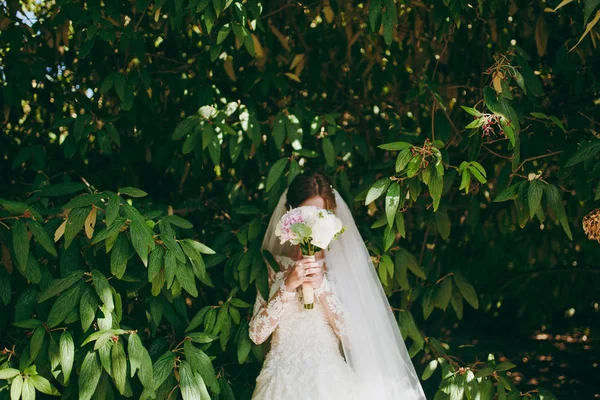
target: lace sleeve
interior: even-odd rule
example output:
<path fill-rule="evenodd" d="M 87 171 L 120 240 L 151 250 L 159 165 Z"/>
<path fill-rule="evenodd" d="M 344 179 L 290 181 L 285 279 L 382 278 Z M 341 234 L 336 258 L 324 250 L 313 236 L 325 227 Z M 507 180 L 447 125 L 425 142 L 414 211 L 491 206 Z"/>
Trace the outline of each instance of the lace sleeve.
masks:
<path fill-rule="evenodd" d="M 334 292 L 326 274 L 324 276 L 321 285 L 318 289 L 315 289 L 315 295 L 319 300 L 323 307 L 331 326 L 338 337 L 344 344 L 346 332 L 345 326 L 346 322 L 346 314 L 342 304 L 338 297 Z"/>
<path fill-rule="evenodd" d="M 258 291 L 253 314 L 249 327 L 249 335 L 251 340 L 258 345 L 266 341 L 278 325 L 279 321 L 291 299 L 295 298 L 297 292 L 287 292 L 285 285 L 285 280 L 280 274 L 276 274 L 269 266 L 269 282 L 271 297 L 267 302 Z"/>

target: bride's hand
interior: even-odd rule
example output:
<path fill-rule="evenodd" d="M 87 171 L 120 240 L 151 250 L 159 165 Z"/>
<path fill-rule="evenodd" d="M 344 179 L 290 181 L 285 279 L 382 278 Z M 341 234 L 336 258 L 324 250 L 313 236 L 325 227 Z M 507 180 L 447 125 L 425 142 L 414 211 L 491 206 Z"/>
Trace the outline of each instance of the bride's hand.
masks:
<path fill-rule="evenodd" d="M 311 283 L 314 288 L 318 288 L 320 286 L 323 276 L 321 264 L 305 259 L 297 261 L 285 280 L 285 284 L 287 292 L 293 292 L 298 287 L 304 283 Z"/>

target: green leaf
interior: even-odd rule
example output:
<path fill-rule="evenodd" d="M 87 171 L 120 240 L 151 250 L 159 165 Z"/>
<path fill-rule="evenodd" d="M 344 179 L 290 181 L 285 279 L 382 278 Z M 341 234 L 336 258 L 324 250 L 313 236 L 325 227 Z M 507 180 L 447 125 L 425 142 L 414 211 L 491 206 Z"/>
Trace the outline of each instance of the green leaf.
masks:
<path fill-rule="evenodd" d="M 285 127 L 286 117 L 282 114 L 278 114 L 275 119 L 273 126 L 272 135 L 275 141 L 275 145 L 278 149 L 281 148 L 285 139 Z"/>
<path fill-rule="evenodd" d="M 172 374 L 176 357 L 175 352 L 167 351 L 160 357 L 156 361 L 153 366 L 153 379 L 155 383 L 155 387 L 157 388 Z"/>
<path fill-rule="evenodd" d="M 393 244 L 395 240 L 396 234 L 396 233 L 393 226 L 391 226 L 387 225 L 384 231 L 384 239 L 383 237 L 384 243 L 384 251 L 387 251 Z"/>
<path fill-rule="evenodd" d="M 465 169 L 461 171 L 461 183 L 459 187 L 459 190 L 465 189 L 465 193 L 468 193 L 469 191 L 470 184 L 471 180 L 471 175 L 469 171 L 469 169 Z"/>
<path fill-rule="evenodd" d="M 148 282 L 152 282 L 156 276 L 164 266 L 164 254 L 165 252 L 163 246 L 157 246 L 150 254 L 149 258 L 148 275 Z"/>
<path fill-rule="evenodd" d="M 516 366 L 515 364 L 508 362 L 503 362 L 496 366 L 495 370 L 498 371 L 506 371 L 515 368 Z"/>
<path fill-rule="evenodd" d="M 231 304 L 232 305 L 239 308 L 251 308 L 252 306 L 252 305 L 238 298 L 232 298 L 230 302 Z"/>
<path fill-rule="evenodd" d="M 171 257 L 173 257 L 182 263 L 186 262 L 186 256 L 183 251 L 180 245 L 176 241 L 173 236 L 174 235 L 162 233 L 159 238 L 162 240 L 168 251 L 165 254 L 165 263 L 166 265 L 168 260 L 169 262 Z"/>
<path fill-rule="evenodd" d="M 535 215 L 541 204 L 542 195 L 544 191 L 544 184 L 540 180 L 534 179 L 536 180 L 531 181 L 529 185 L 528 194 L 527 199 L 528 197 L 528 202 L 530 217 L 531 219 Z"/>
<path fill-rule="evenodd" d="M 453 308 L 459 320 L 462 320 L 463 314 L 464 309 L 463 298 L 460 293 L 453 291 L 450 301 L 451 301 L 452 308 Z"/>
<path fill-rule="evenodd" d="M 21 372 L 17 369 L 11 368 L 3 368 L 5 369 L 0 369 L 0 380 L 6 380 L 11 379 L 17 376 Z"/>
<path fill-rule="evenodd" d="M 433 203 L 433 209 L 435 213 L 438 209 L 442 195 L 443 187 L 444 183 L 443 176 L 441 175 L 434 169 L 428 184 L 430 196 L 432 197 Z"/>
<path fill-rule="evenodd" d="M 68 276 L 66 278 L 53 280 L 47 287 L 40 295 L 37 301 L 38 303 L 42 303 L 52 297 L 57 295 L 66 290 L 72 286 L 76 283 L 80 281 L 84 274 L 84 271 L 80 270 L 76 270 Z"/>
<path fill-rule="evenodd" d="M 435 219 L 438 232 L 444 240 L 448 240 L 450 236 L 451 228 L 451 222 L 447 212 L 447 208 L 443 205 L 435 214 Z"/>
<path fill-rule="evenodd" d="M 392 182 L 389 187 L 387 191 L 385 203 L 385 209 L 388 225 L 390 228 L 394 223 L 399 204 L 400 194 L 400 185 L 396 182 Z"/>
<path fill-rule="evenodd" d="M 369 11 L 368 16 L 369 14 L 369 20 L 371 28 L 374 33 L 379 31 L 381 12 L 382 5 L 380 0 L 372 0 L 370 4 Z"/>
<path fill-rule="evenodd" d="M 196 126 L 185 140 L 182 148 L 182 152 L 183 154 L 187 154 L 193 151 L 197 147 L 202 136 L 200 130 Z"/>
<path fill-rule="evenodd" d="M 396 160 L 395 168 L 396 172 L 400 172 L 404 170 L 413 156 L 412 151 L 411 153 L 410 148 L 406 148 L 399 153 Z"/>
<path fill-rule="evenodd" d="M 330 138 L 325 137 L 322 141 L 322 147 L 323 153 L 325 157 L 326 162 L 330 167 L 334 167 L 335 165 L 335 148 L 333 143 Z"/>
<path fill-rule="evenodd" d="M 179 368 L 179 382 L 181 390 L 181 393 L 183 400 L 198 400 L 201 396 L 199 387 L 196 381 L 193 373 L 192 368 L 188 362 L 184 360 L 185 361 L 181 361 Z"/>
<path fill-rule="evenodd" d="M 71 244 L 76 235 L 83 229 L 85 221 L 92 209 L 90 206 L 84 206 L 86 207 L 72 209 L 67 220 L 64 236 L 65 240 L 65 248 L 68 248 Z"/>
<path fill-rule="evenodd" d="M 435 307 L 435 300 L 434 302 L 436 287 L 430 287 L 426 289 L 424 293 L 422 302 L 423 314 L 424 319 L 427 320 L 433 311 Z"/>
<path fill-rule="evenodd" d="M 64 384 L 68 383 L 70 377 L 74 362 L 74 342 L 70 332 L 65 330 L 61 335 L 59 343 L 61 368 L 64 376 Z"/>
<path fill-rule="evenodd" d="M 558 189 L 555 185 L 548 184 L 544 186 L 546 198 L 551 209 L 557 219 L 561 224 L 565 232 L 571 241 L 573 239 L 572 235 L 566 214 L 565 209 L 562 198 Z"/>
<path fill-rule="evenodd" d="M 38 374 L 36 375 L 30 375 L 29 378 L 30 381 L 37 391 L 48 395 L 59 396 L 61 395 L 56 388 L 45 378 Z M 35 399 L 35 396 L 31 397 Z"/>
<path fill-rule="evenodd" d="M 126 272 L 127 263 L 129 255 L 129 242 L 125 236 L 126 235 L 119 235 L 110 253 L 110 261 L 111 273 L 120 280 Z"/>
<path fill-rule="evenodd" d="M 199 251 L 195 245 L 200 243 L 194 241 L 191 239 L 184 239 L 179 242 L 184 252 L 188 257 L 192 264 L 195 275 L 200 279 L 204 279 L 206 276 L 206 267 L 204 262 Z"/>
<path fill-rule="evenodd" d="M 138 369 L 139 371 L 138 376 L 143 386 L 147 389 L 154 389 L 153 368 L 150 356 L 147 350 L 143 345 L 138 335 L 134 333 L 132 333 L 129 338 L 128 348 L 128 352 L 131 368 L 131 376 L 132 378 Z"/>
<path fill-rule="evenodd" d="M 182 138 L 193 130 L 198 125 L 200 121 L 198 116 L 193 115 L 187 117 L 180 122 L 178 124 L 173 134 L 173 139 L 178 140 Z"/>
<path fill-rule="evenodd" d="M 207 355 L 201 350 L 197 348 L 190 342 L 187 340 L 184 344 L 184 351 L 186 359 L 190 364 L 193 371 L 199 373 L 203 380 L 212 388 L 218 386 L 215 371 L 209 356 Z"/>
<path fill-rule="evenodd" d="M 24 214 L 26 210 L 30 209 L 30 206 L 25 203 L 3 199 L 0 198 L 0 207 L 4 208 L 7 211 L 11 214 L 17 216 Z"/>
<path fill-rule="evenodd" d="M 294 179 L 300 174 L 301 174 L 301 170 L 299 165 L 297 161 L 293 158 L 290 163 L 290 165 L 288 173 L 288 187 Z"/>
<path fill-rule="evenodd" d="M 218 336 L 204 332 L 193 332 L 195 333 L 191 333 L 187 334 L 187 337 L 192 341 L 196 343 L 203 344 L 210 343 L 219 338 L 218 337 Z"/>
<path fill-rule="evenodd" d="M 430 378 L 438 367 L 438 363 L 437 359 L 434 359 L 429 362 L 422 375 L 421 379 L 424 381 Z"/>
<path fill-rule="evenodd" d="M 249 337 L 249 329 L 247 321 L 243 321 L 239 328 L 238 335 L 237 351 L 238 363 L 243 365 L 247 359 L 252 347 L 252 343 Z"/>
<path fill-rule="evenodd" d="M 229 23 L 227 23 L 221 27 L 217 35 L 217 45 L 220 45 L 227 37 L 231 31 L 231 27 Z"/>
<path fill-rule="evenodd" d="M 24 400 L 34 400 L 36 396 L 35 395 L 35 388 L 31 380 L 32 379 L 24 379 L 23 381 L 23 385 L 21 393 L 21 399 Z"/>
<path fill-rule="evenodd" d="M 154 239 L 151 230 L 146 224 L 144 217 L 139 212 L 136 208 L 126 203 L 124 205 L 124 209 L 128 217 L 132 221 L 130 227 L 131 241 L 135 250 L 146 267 L 148 264 L 148 254 L 155 246 Z"/>
<path fill-rule="evenodd" d="M 120 393 L 123 394 L 125 393 L 125 389 L 127 374 L 127 364 L 125 352 L 120 340 L 112 345 L 111 355 L 112 375 L 114 379 L 115 385 Z"/>
<path fill-rule="evenodd" d="M 494 369 L 490 367 L 485 367 L 476 372 L 475 375 L 476 378 L 483 378 L 489 376 L 490 376 L 494 373 Z"/>
<path fill-rule="evenodd" d="M 471 173 L 480 183 L 485 184 L 487 181 L 486 176 L 487 178 L 487 175 L 485 169 L 477 162 L 473 161 L 469 163 L 469 170 Z"/>
<path fill-rule="evenodd" d="M 442 310 L 446 310 L 450 302 L 452 293 L 452 281 L 450 277 L 446 277 L 442 282 L 439 290 L 436 295 L 436 306 Z"/>
<path fill-rule="evenodd" d="M 117 195 L 112 195 L 109 199 L 107 203 L 106 210 L 106 223 L 107 227 L 111 226 L 113 222 L 119 214 L 121 198 Z"/>
<path fill-rule="evenodd" d="M 34 220 L 30 220 L 28 224 L 29 228 L 36 240 L 47 252 L 55 257 L 57 256 L 57 253 L 53 243 L 52 239 L 48 233 L 43 227 L 40 223 Z"/>
<path fill-rule="evenodd" d="M 69 289 L 59 296 L 53 305 L 48 315 L 47 322 L 49 328 L 53 328 L 62 323 L 70 312 L 75 309 L 80 300 L 83 284 L 77 284 Z"/>
<path fill-rule="evenodd" d="M 600 0 L 585 0 L 584 13 L 583 25 L 585 26 L 587 23 L 594 10 L 600 5 Z"/>
<path fill-rule="evenodd" d="M 0 266 L 0 298 L 5 305 L 9 304 L 12 293 L 12 288 L 10 276 L 8 272 L 4 266 Z"/>
<path fill-rule="evenodd" d="M 407 250 L 403 248 L 399 248 L 396 254 L 396 263 L 406 265 L 409 270 L 418 277 L 422 279 L 426 279 L 426 275 L 424 270 L 419 264 L 416 258 L 412 253 Z"/>
<path fill-rule="evenodd" d="M 479 301 L 475 290 L 471 284 L 459 273 L 455 272 L 453 275 L 454 281 L 460 292 L 464 298 L 473 308 L 478 309 L 479 305 Z"/>
<path fill-rule="evenodd" d="M 89 351 L 83 361 L 79 377 L 79 400 L 90 400 L 95 391 L 102 372 L 102 368 L 95 351 Z"/>
<path fill-rule="evenodd" d="M 396 214 L 396 229 L 400 235 L 401 237 L 405 238 L 406 236 L 406 231 L 405 226 L 404 215 L 400 212 Z"/>
<path fill-rule="evenodd" d="M 114 302 L 111 287 L 108 281 L 104 275 L 98 270 L 95 269 L 91 271 L 94 287 L 98 296 L 109 312 L 114 310 Z"/>
<path fill-rule="evenodd" d="M 124 194 L 130 196 L 130 197 L 139 198 L 147 196 L 147 193 L 143 190 L 132 187 L 124 187 L 119 189 L 119 193 L 117 194 Z"/>
<path fill-rule="evenodd" d="M 507 188 L 494 199 L 494 202 L 502 202 L 516 199 L 518 197 L 519 189 L 523 182 L 520 182 Z"/>
<path fill-rule="evenodd" d="M 29 253 L 29 238 L 27 232 L 27 228 L 23 219 L 18 219 L 12 227 L 12 234 L 13 250 L 17 263 L 21 269 L 25 270 L 27 269 Z"/>
<path fill-rule="evenodd" d="M 477 118 L 479 119 L 475 119 L 465 126 L 465 129 L 476 129 L 482 126 L 484 122 L 484 119 L 482 118 Z"/>
<path fill-rule="evenodd" d="M 461 108 L 469 114 L 474 116 L 479 117 L 483 114 L 474 108 L 469 107 L 465 106 L 461 106 Z"/>
<path fill-rule="evenodd" d="M 29 343 L 30 356 L 31 360 L 35 360 L 43 344 L 44 339 L 46 331 L 43 327 L 39 327 L 34 330 Z"/>
<path fill-rule="evenodd" d="M 422 157 L 421 155 L 417 155 L 413 157 L 412 157 L 408 163 L 407 169 L 406 170 L 406 174 L 408 178 L 413 177 L 417 175 L 420 172 L 421 168 L 422 161 Z"/>
<path fill-rule="evenodd" d="M 595 140 L 584 143 L 579 148 L 576 153 L 571 156 L 565 165 L 566 168 L 571 167 L 579 163 L 591 158 L 595 157 L 600 151 L 600 140 Z"/>
<path fill-rule="evenodd" d="M 120 231 L 125 224 L 127 220 L 121 217 L 113 221 L 109 227 L 101 231 L 96 235 L 92 238 L 91 245 L 95 244 L 105 240 L 110 240 L 114 235 L 118 235 Z"/>
<path fill-rule="evenodd" d="M 21 375 L 16 375 L 13 380 L 11 384 L 10 394 L 11 400 L 18 400 L 21 396 L 22 391 L 23 387 L 23 379 Z"/>
<path fill-rule="evenodd" d="M 176 215 L 168 215 L 161 219 L 165 221 L 166 221 L 173 225 L 177 226 L 184 229 L 189 229 L 193 228 L 193 224 L 189 221 L 183 218 Z"/>
<path fill-rule="evenodd" d="M 193 297 L 198 297 L 198 291 L 192 268 L 189 264 L 178 264 L 176 271 L 177 280 L 183 289 L 189 294 Z"/>
<path fill-rule="evenodd" d="M 42 321 L 35 319 L 27 319 L 29 320 L 25 320 L 14 322 L 13 321 L 12 325 L 17 327 L 27 329 L 31 329 L 39 327 L 43 325 L 43 321 Z"/>
<path fill-rule="evenodd" d="M 86 286 L 82 294 L 80 301 L 79 313 L 83 331 L 87 331 L 91 325 L 95 317 L 95 314 L 98 307 L 98 302 L 93 290 L 88 286 Z"/>
<path fill-rule="evenodd" d="M 273 164 L 269 172 L 266 183 L 266 190 L 268 193 L 271 189 L 283 174 L 289 158 L 282 158 Z"/>
<path fill-rule="evenodd" d="M 401 151 L 407 149 L 409 149 L 414 146 L 410 143 L 406 142 L 391 142 L 393 143 L 389 143 L 383 144 L 378 146 L 378 148 L 385 150 L 394 151 Z"/>
<path fill-rule="evenodd" d="M 193 317 L 188 326 L 185 330 L 185 332 L 188 332 L 195 329 L 196 328 L 202 323 L 207 313 L 210 308 L 209 306 L 205 306 Z"/>
<path fill-rule="evenodd" d="M 104 94 L 108 92 L 113 86 L 116 78 L 119 74 L 117 71 L 114 71 L 109 74 L 105 78 L 100 86 L 100 94 Z"/>
<path fill-rule="evenodd" d="M 68 202 L 61 207 L 64 209 L 74 209 L 87 207 L 100 202 L 105 196 L 102 194 L 90 194 L 88 193 L 77 196 L 73 198 Z"/>
<path fill-rule="evenodd" d="M 389 178 L 383 178 L 374 183 L 369 190 L 366 197 L 365 205 L 368 205 L 380 197 L 385 193 L 389 186 L 391 182 Z"/>

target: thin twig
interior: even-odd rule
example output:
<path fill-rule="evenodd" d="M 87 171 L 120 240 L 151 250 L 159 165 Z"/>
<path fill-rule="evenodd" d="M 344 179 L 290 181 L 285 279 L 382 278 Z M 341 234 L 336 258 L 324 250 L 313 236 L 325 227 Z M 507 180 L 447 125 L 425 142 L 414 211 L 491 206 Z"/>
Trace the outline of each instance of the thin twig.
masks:
<path fill-rule="evenodd" d="M 437 72 L 437 69 L 442 58 L 448 46 L 450 37 L 453 33 L 453 25 L 449 30 L 449 32 L 446 38 L 446 42 L 442 51 L 439 55 L 439 56 L 434 67 L 434 71 L 433 71 L 431 80 L 434 81 L 435 76 Z"/>
<path fill-rule="evenodd" d="M 292 7 L 310 8 L 312 6 L 320 4 L 320 0 L 312 3 L 308 5 L 304 5 L 298 2 L 299 3 L 290 3 L 286 4 L 278 9 L 266 14 L 262 15 L 259 19 L 264 19 L 276 14 L 282 11 L 287 8 Z"/>
<path fill-rule="evenodd" d="M 579 114 L 580 114 L 594 124 L 599 125 L 600 127 L 600 123 L 592 119 L 580 111 Z"/>
<path fill-rule="evenodd" d="M 519 273 L 504 283 L 496 292 L 493 297 L 497 297 L 504 289 L 515 281 L 521 280 L 525 276 L 532 275 L 534 279 L 536 275 L 540 274 L 563 273 L 600 273 L 600 269 L 588 268 L 558 268 L 554 269 L 547 269 L 527 271 Z"/>
<path fill-rule="evenodd" d="M 436 103 L 434 102 L 432 106 L 432 109 L 431 114 L 432 112 L 431 119 L 431 131 L 432 141 L 435 141 L 435 132 L 434 127 L 435 121 Z"/>
<path fill-rule="evenodd" d="M 487 151 L 496 156 L 502 158 L 510 160 L 514 159 L 513 158 L 512 156 L 508 156 L 502 155 L 498 153 L 495 152 L 487 147 L 488 146 L 483 145 L 481 146 L 487 150 Z"/>
<path fill-rule="evenodd" d="M 527 158 L 521 162 L 521 163 L 515 170 L 515 172 L 519 171 L 524 165 L 525 163 L 539 159 L 556 155 L 564 152 L 561 149 L 560 151 L 556 151 L 549 153 L 537 156 Z M 512 173 L 511 176 L 513 175 Z"/>
<path fill-rule="evenodd" d="M 422 244 L 421 250 L 420 252 L 419 265 L 422 265 L 424 256 L 424 252 L 426 245 L 429 232 L 429 224 L 427 224 L 427 226 L 426 230 L 424 234 L 424 238 Z"/>

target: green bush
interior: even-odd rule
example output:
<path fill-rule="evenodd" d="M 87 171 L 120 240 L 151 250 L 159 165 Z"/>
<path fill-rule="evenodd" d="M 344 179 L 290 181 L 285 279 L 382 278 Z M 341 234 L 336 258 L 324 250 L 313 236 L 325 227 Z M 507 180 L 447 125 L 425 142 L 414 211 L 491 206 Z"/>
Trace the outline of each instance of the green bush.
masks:
<path fill-rule="evenodd" d="M 69 398 L 249 399 L 267 347 L 253 345 L 248 338 L 248 321 L 257 290 L 268 293 L 267 272 L 259 247 L 270 213 L 289 181 L 306 169 L 323 169 L 353 209 L 414 360 L 432 399 L 554 399 L 543 387 L 522 394 L 510 376 L 514 363 L 453 348 L 445 342 L 439 327 L 475 322 L 484 313 L 528 321 L 523 325 L 552 324 L 556 313 L 571 307 L 593 317 L 597 280 L 598 245 L 586 239 L 579 222 L 600 198 L 600 145 L 594 113 L 599 92 L 596 43 L 600 14 L 597 0 L 563 5 L 517 1 L 394 1 L 290 3 L 219 0 L 172 0 L 13 2 L 0 4 L 3 118 L 0 140 L 0 349 L 0 398 L 33 399 L 37 392 Z"/>

